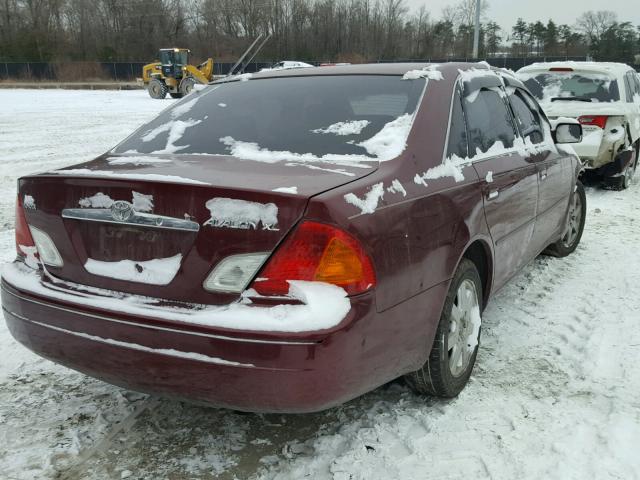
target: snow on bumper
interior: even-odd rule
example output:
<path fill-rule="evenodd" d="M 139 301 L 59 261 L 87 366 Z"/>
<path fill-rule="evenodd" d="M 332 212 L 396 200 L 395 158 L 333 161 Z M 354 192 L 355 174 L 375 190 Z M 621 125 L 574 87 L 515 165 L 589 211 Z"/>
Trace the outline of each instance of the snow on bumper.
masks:
<path fill-rule="evenodd" d="M 333 285 L 317 282 L 290 281 L 290 294 L 292 298 L 303 302 L 299 304 L 282 304 L 269 307 L 258 307 L 242 303 L 235 303 L 223 306 L 207 306 L 199 309 L 155 306 L 150 303 L 157 300 L 133 295 L 127 295 L 74 284 L 49 277 L 50 282 L 44 283 L 40 272 L 26 266 L 19 261 L 6 265 L 2 273 L 2 278 L 17 289 L 30 292 L 54 300 L 75 303 L 106 311 L 133 315 L 206 326 L 245 331 L 296 332 L 310 332 L 328 329 L 336 326 L 345 318 L 350 308 L 350 303 L 344 290 Z M 66 286 L 73 288 L 73 293 L 64 291 Z M 56 284 L 63 288 L 55 288 Z M 86 292 L 78 291 L 84 288 Z"/>
<path fill-rule="evenodd" d="M 348 333 L 355 322 L 363 326 L 374 312 L 372 294 L 346 300 L 350 307 L 343 322 L 332 330 L 321 333 L 248 333 L 217 329 L 199 324 L 157 319 L 135 315 L 127 300 L 114 298 L 121 306 L 118 312 L 104 310 L 91 305 L 99 295 L 87 292 L 80 297 L 52 289 L 39 280 L 35 288 L 33 278 L 39 274 L 17 263 L 3 272 L 2 289 L 3 312 L 12 335 L 21 343 L 43 357 L 113 384 L 139 391 L 171 396 L 239 410 L 273 412 L 305 412 L 321 410 L 351 399 L 383 382 L 375 373 L 362 377 L 361 358 L 358 348 L 363 336 Z M 244 307 L 259 310 L 266 307 Z"/>

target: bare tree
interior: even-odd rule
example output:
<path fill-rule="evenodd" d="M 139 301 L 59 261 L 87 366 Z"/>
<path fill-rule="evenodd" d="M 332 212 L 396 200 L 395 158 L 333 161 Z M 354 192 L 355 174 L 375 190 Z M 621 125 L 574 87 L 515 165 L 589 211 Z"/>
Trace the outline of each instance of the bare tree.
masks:
<path fill-rule="evenodd" d="M 605 11 L 587 11 L 579 17 L 576 24 L 579 31 L 582 32 L 590 43 L 595 43 L 599 41 L 607 30 L 617 22 L 617 16 L 614 12 L 603 10 Z"/>

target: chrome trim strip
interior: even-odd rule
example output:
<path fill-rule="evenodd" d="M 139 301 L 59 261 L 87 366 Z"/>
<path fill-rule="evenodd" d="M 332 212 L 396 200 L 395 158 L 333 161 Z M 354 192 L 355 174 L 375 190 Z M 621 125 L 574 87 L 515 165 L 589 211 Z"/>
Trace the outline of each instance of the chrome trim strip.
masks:
<path fill-rule="evenodd" d="M 115 220 L 112 215 L 110 209 L 76 208 L 67 208 L 62 211 L 61 218 L 85 221 L 89 221 L 121 225 L 127 225 L 139 227 L 175 230 L 193 232 L 198 232 L 200 228 L 199 224 L 190 220 L 152 214 L 138 212 L 134 212 L 128 220 L 122 221 Z"/>
<path fill-rule="evenodd" d="M 264 340 L 235 337 L 231 337 L 223 335 L 183 330 L 161 326 L 144 324 L 118 319 L 111 317 L 75 310 L 28 298 L 10 291 L 3 286 L 2 290 L 6 293 L 11 295 L 21 300 L 73 314 L 89 317 L 120 324 L 153 330 L 159 330 L 167 332 L 189 335 L 242 343 L 251 343 L 281 345 L 318 345 L 321 341 L 296 341 Z M 6 310 L 11 314 L 22 318 L 21 316 L 13 312 Z"/>

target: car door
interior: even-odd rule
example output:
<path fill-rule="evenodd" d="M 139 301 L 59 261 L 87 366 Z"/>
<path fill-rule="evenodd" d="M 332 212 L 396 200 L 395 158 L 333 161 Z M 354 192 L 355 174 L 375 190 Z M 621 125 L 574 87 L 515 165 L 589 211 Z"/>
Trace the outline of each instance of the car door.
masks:
<path fill-rule="evenodd" d="M 538 176 L 538 206 L 533 238 L 531 244 L 530 255 L 536 255 L 553 241 L 564 224 L 566 214 L 573 175 L 571 171 L 571 162 L 565 160 L 566 155 L 559 153 L 551 137 L 550 127 L 546 119 L 542 114 L 537 103 L 524 89 L 518 88 L 510 89 L 509 101 L 523 144 L 523 153 L 526 153 L 527 161 L 535 165 Z"/>
<path fill-rule="evenodd" d="M 463 103 L 467 125 L 470 157 L 482 183 L 485 216 L 494 245 L 494 285 L 496 289 L 504 285 L 508 279 L 530 260 L 530 244 L 533 234 L 537 207 L 538 193 L 537 166 L 532 163 L 515 148 L 516 130 L 512 116 L 505 100 L 506 94 L 502 87 L 482 87 L 476 90 L 466 89 Z"/>

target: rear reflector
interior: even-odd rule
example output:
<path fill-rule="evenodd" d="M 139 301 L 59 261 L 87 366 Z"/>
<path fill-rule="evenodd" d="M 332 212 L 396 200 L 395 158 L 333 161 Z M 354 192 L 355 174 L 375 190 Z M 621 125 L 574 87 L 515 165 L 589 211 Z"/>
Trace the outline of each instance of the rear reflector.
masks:
<path fill-rule="evenodd" d="M 599 128 L 604 129 L 608 120 L 608 116 L 580 116 L 577 121 L 583 125 L 599 126 Z"/>
<path fill-rule="evenodd" d="M 63 261 L 52 239 L 43 231 L 35 227 L 30 227 L 31 234 L 41 260 L 44 264 L 55 267 L 63 267 Z"/>
<path fill-rule="evenodd" d="M 554 68 L 550 68 L 549 71 L 560 72 L 570 72 L 574 71 L 574 69 L 569 67 L 552 67 Z"/>
<path fill-rule="evenodd" d="M 254 253 L 252 254 L 243 254 L 230 256 L 220 261 L 209 275 L 203 284 L 204 289 L 208 291 L 218 292 L 239 293 L 243 291 L 267 258 L 269 253 Z"/>
<path fill-rule="evenodd" d="M 28 225 L 20 197 L 18 196 L 16 203 L 15 226 L 15 238 L 17 254 L 24 257 L 27 256 L 28 249 L 36 247 Z"/>
<path fill-rule="evenodd" d="M 289 288 L 288 280 L 296 280 L 325 282 L 341 287 L 350 295 L 362 293 L 374 287 L 376 283 L 374 270 L 370 259 L 358 241 L 347 233 L 333 226 L 310 221 L 305 221 L 293 233 L 277 250 L 260 273 L 261 281 L 255 281 L 252 286 L 260 295 L 273 296 L 287 295 Z"/>

